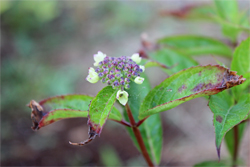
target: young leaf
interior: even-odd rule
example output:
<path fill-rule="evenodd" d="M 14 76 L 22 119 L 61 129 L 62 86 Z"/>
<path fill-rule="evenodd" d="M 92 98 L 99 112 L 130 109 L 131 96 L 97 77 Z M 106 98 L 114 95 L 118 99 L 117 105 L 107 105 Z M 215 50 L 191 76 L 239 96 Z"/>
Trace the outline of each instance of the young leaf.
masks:
<path fill-rule="evenodd" d="M 161 119 L 159 114 L 157 114 L 151 117 L 150 117 L 142 123 L 139 127 L 139 129 L 143 138 L 144 143 L 149 154 L 152 160 L 157 164 L 159 164 L 161 159 L 162 141 L 162 130 Z M 150 84 L 148 79 L 145 75 L 141 76 L 145 79 L 142 85 L 140 85 L 133 83 L 130 84 L 130 89 L 128 90 L 129 96 L 129 98 L 128 103 L 132 112 L 134 118 L 137 123 L 139 121 L 138 117 L 140 104 L 150 90 L 151 89 Z M 139 147 L 137 141 L 131 128 L 127 128 L 128 131 L 133 140 L 138 149 Z M 124 116 L 127 121 L 128 119 L 126 112 L 124 112 Z"/>
<path fill-rule="evenodd" d="M 185 35 L 181 35 L 179 36 L 172 36 L 163 38 L 158 41 L 158 43 L 163 45 L 174 49 L 186 55 L 193 56 L 209 54 L 221 55 L 222 56 L 231 57 L 232 55 L 232 51 L 230 47 L 220 41 L 217 40 L 212 38 L 203 36 Z"/>
<path fill-rule="evenodd" d="M 71 95 L 64 95 L 52 97 L 43 100 L 38 103 L 33 100 L 29 103 L 29 106 L 32 110 L 31 117 L 33 121 L 33 125 L 32 129 L 37 130 L 43 127 L 52 123 L 63 119 L 72 118 L 83 117 L 87 117 L 88 113 L 88 109 L 90 102 L 93 98 L 93 97 L 87 95 L 79 94 L 73 94 Z M 113 106 L 113 108 L 110 115 L 109 114 L 109 119 L 115 120 L 117 121 L 121 121 L 122 119 L 121 113 L 115 108 Z"/>
<path fill-rule="evenodd" d="M 164 49 L 159 50 L 150 54 L 150 56 L 152 59 L 162 63 L 163 64 L 172 68 L 166 69 L 167 68 L 163 69 L 163 70 L 170 75 L 174 73 L 178 72 L 181 70 L 194 66 L 198 65 L 198 63 L 194 60 L 191 58 L 184 55 L 173 50 L 164 48 Z"/>
<path fill-rule="evenodd" d="M 90 130 L 89 134 L 90 133 L 94 133 L 94 135 L 96 135 L 100 136 L 100 134 L 105 123 L 114 104 L 116 100 L 116 96 L 117 90 L 113 89 L 112 86 L 108 86 L 104 88 L 103 88 L 91 102 L 89 108 L 88 123 Z"/>
<path fill-rule="evenodd" d="M 246 119 L 248 114 L 250 110 L 250 94 L 246 94 L 242 96 L 238 100 L 236 105 L 234 105 L 234 101 L 229 95 L 226 91 L 225 91 L 212 96 L 210 96 L 209 106 L 214 115 L 213 123 L 215 128 L 215 132 L 216 144 L 218 156 L 220 159 L 220 149 L 222 140 L 226 133 L 233 127 L 238 124 L 245 119 Z"/>
<path fill-rule="evenodd" d="M 139 119 L 142 119 L 153 114 L 168 110 L 177 106 L 189 100 L 199 97 L 216 94 L 224 90 L 243 83 L 246 80 L 240 76 L 236 75 L 236 72 L 231 71 L 221 66 L 216 65 L 212 66 L 211 64 L 206 66 L 199 66 L 190 68 L 179 72 L 173 75 L 166 79 L 160 84 L 150 91 L 143 101 L 141 105 L 140 110 Z"/>
<path fill-rule="evenodd" d="M 102 129 L 105 123 L 114 104 L 116 100 L 116 96 L 117 90 L 113 89 L 112 86 L 108 86 L 104 88 L 103 88 L 91 102 L 90 104 L 88 116 L 88 120 L 89 130 L 88 135 L 89 133 L 89 138 L 86 140 L 82 142 L 76 143 L 69 142 L 70 144 L 75 145 L 82 146 L 92 141 L 97 135 L 100 136 Z"/>

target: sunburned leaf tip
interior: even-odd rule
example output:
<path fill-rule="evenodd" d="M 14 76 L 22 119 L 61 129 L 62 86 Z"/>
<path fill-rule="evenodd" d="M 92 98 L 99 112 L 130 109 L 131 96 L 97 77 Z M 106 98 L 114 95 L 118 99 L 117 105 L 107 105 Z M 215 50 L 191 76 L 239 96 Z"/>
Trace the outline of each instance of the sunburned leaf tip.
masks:
<path fill-rule="evenodd" d="M 32 112 L 31 113 L 31 117 L 33 124 L 33 126 L 31 128 L 34 130 L 38 130 L 39 128 L 39 123 L 42 118 L 44 115 L 44 110 L 42 106 L 34 100 L 31 100 L 29 104 L 27 105 L 30 109 L 31 107 Z"/>

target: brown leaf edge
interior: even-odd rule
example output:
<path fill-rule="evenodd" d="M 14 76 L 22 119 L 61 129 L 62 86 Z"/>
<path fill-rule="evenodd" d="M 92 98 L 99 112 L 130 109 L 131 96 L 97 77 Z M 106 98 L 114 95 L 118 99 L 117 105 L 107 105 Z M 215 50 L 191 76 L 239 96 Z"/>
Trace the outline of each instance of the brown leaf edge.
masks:
<path fill-rule="evenodd" d="M 75 111 L 79 111 L 81 110 L 64 109 L 55 109 L 50 111 L 46 111 L 46 107 L 44 110 L 44 104 L 49 101 L 56 98 L 59 99 L 63 99 L 66 97 L 64 96 L 85 95 L 83 94 L 66 94 L 68 95 L 63 95 L 55 96 L 44 99 L 39 102 L 34 101 L 36 100 L 32 100 L 25 106 L 29 106 L 27 107 L 31 108 L 31 117 L 33 125 L 32 125 L 31 129 L 35 130 L 39 130 L 42 127 L 52 123 L 61 119 L 51 121 L 50 123 L 45 124 L 44 125 L 42 121 L 43 121 L 49 113 L 52 113 L 58 110 L 66 110 Z"/>
<path fill-rule="evenodd" d="M 52 113 L 58 110 L 62 110 L 79 111 L 81 110 L 63 109 L 57 109 L 50 111 L 45 111 L 43 107 L 43 106 L 46 102 L 51 100 L 55 98 L 59 98 L 64 99 L 65 96 L 76 95 L 76 94 L 70 94 L 66 95 L 62 95 L 50 97 L 40 101 L 39 103 L 34 100 L 31 100 L 29 104 L 25 105 L 31 108 L 32 113 L 31 111 L 32 126 L 31 129 L 33 129 L 35 131 L 39 130 L 40 128 L 50 124 L 61 119 L 52 120 L 47 123 L 44 123 L 43 120 L 47 117 L 49 113 Z M 91 124 L 88 120 L 89 129 L 88 134 L 89 134 L 89 138 L 83 142 L 77 143 L 73 143 L 69 141 L 69 142 L 71 145 L 75 145 L 82 146 L 92 141 L 99 133 L 100 129 L 97 129 L 96 131 L 96 126 Z M 109 119 L 122 124 L 126 126 L 131 127 L 131 125 L 125 121 L 123 120 L 119 121 L 111 119 Z M 77 94 L 78 95 L 86 95 L 84 94 Z"/>
<path fill-rule="evenodd" d="M 46 116 L 47 114 L 51 112 L 55 111 L 57 110 L 53 110 L 49 112 L 44 111 L 43 107 L 39 104 L 44 104 L 46 100 L 43 100 L 39 103 L 34 100 L 31 100 L 29 104 L 26 105 L 32 110 L 31 115 L 32 122 L 33 124 L 31 128 L 32 129 L 35 131 L 40 129 L 41 127 L 45 126 L 42 121 Z M 69 141 L 69 144 L 74 145 L 82 146 L 89 143 L 90 142 L 98 135 L 91 125 L 89 127 L 88 135 L 89 133 L 89 138 L 86 140 L 82 142 L 78 143 L 73 143 Z M 65 96 L 57 96 L 53 97 L 47 99 L 56 98 L 60 97 L 62 98 Z M 55 122 L 53 121 L 48 124 Z"/>
<path fill-rule="evenodd" d="M 204 67 L 218 67 L 218 70 L 222 70 L 224 71 L 222 75 L 223 76 L 222 81 L 216 84 L 217 85 L 212 85 L 211 83 L 207 84 L 207 85 L 199 83 L 198 86 L 197 84 L 193 90 L 194 94 L 189 95 L 181 98 L 161 104 L 149 109 L 144 111 L 144 113 L 148 112 L 148 111 L 160 106 L 165 105 L 168 103 L 175 101 L 186 101 L 191 97 L 196 96 L 201 93 L 203 93 L 207 95 L 211 95 L 216 94 L 224 90 L 241 84 L 245 82 L 246 79 L 241 75 L 239 76 L 236 71 L 230 71 L 229 69 L 219 65 L 209 65 L 211 64 L 203 66 L 201 65 L 199 66 Z M 193 68 L 198 67 L 196 66 L 192 67 L 190 68 Z M 181 89 L 179 87 L 179 91 L 181 91 L 182 87 Z M 188 69 L 185 69 L 181 71 L 184 71 Z M 201 72 L 198 74 L 201 75 Z M 206 88 L 205 90 L 202 88 Z"/>

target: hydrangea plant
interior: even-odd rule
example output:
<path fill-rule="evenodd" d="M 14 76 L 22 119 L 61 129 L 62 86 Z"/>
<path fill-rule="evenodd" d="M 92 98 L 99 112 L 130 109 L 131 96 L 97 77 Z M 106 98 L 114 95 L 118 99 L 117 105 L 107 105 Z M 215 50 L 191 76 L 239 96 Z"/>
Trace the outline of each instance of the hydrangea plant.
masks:
<path fill-rule="evenodd" d="M 95 83 L 99 81 L 108 84 L 94 97 L 83 94 L 62 95 L 48 98 L 37 102 L 32 99 L 28 105 L 31 109 L 31 118 L 33 122 L 32 130 L 37 130 L 52 123 L 66 118 L 87 117 L 89 129 L 89 138 L 82 142 L 76 143 L 68 142 L 73 145 L 82 146 L 92 141 L 95 137 L 100 135 L 107 119 L 117 122 L 127 127 L 128 132 L 134 143 L 140 151 L 149 166 L 155 166 L 159 164 L 161 159 L 162 141 L 162 130 L 161 119 L 159 113 L 166 111 L 194 98 L 209 96 L 209 100 L 208 105 L 214 114 L 212 119 L 215 129 L 215 141 L 216 149 L 219 159 L 222 140 L 225 139 L 229 152 L 232 157 L 232 165 L 236 167 L 237 163 L 239 146 L 243 133 L 242 133 L 249 118 L 250 102 L 250 95 L 248 90 L 250 83 L 250 71 L 249 64 L 250 56 L 249 52 L 250 46 L 250 37 L 246 38 L 238 44 L 235 43 L 237 35 L 240 32 L 250 28 L 242 14 L 239 14 L 235 1 L 231 1 L 227 3 L 218 0 L 215 2 L 216 6 L 216 11 L 212 10 L 212 14 L 206 16 L 220 23 L 222 27 L 222 32 L 227 36 L 231 35 L 230 39 L 237 47 L 233 49 L 219 40 L 203 36 L 190 35 L 168 36 L 151 43 L 144 39 L 142 41 L 142 47 L 139 53 L 134 54 L 130 57 L 109 57 L 100 51 L 94 55 L 94 68 L 90 67 L 86 80 L 91 83 Z M 214 54 L 232 59 L 231 68 L 232 72 L 222 63 L 218 61 L 219 65 L 209 65 L 201 66 L 190 56 L 199 56 L 205 54 Z M 146 68 L 153 66 L 157 66 L 170 76 L 153 88 L 151 88 L 148 77 L 144 72 Z M 184 16 L 188 18 L 193 14 L 200 10 L 192 10 L 198 7 L 191 7 L 186 11 L 164 13 L 177 17 Z M 217 161 L 199 163 L 197 166 L 212 166 L 219 165 Z M 123 114 L 114 105 L 117 100 L 124 111 Z M 227 11 L 225 6 L 232 10 L 232 12 Z M 220 163 L 221 167 L 226 165 L 224 163 Z M 241 20 L 242 24 L 236 19 L 237 18 Z"/>

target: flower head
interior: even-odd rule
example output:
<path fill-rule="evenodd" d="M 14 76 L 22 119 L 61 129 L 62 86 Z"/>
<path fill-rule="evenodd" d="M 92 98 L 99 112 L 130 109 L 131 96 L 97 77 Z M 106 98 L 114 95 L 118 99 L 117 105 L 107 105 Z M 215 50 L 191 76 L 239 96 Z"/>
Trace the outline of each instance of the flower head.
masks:
<path fill-rule="evenodd" d="M 95 61 L 94 66 L 98 66 L 100 62 L 102 62 L 106 56 L 106 54 L 101 53 L 103 52 L 98 51 L 98 53 L 94 55 L 94 59 Z"/>
<path fill-rule="evenodd" d="M 120 57 L 109 57 L 102 53 L 103 52 L 99 52 L 93 56 L 95 61 L 94 66 L 98 67 L 95 69 L 91 67 L 90 69 L 89 67 L 89 74 L 86 79 L 91 83 L 95 83 L 99 80 L 104 83 L 106 82 L 109 85 L 118 90 L 117 94 L 117 98 L 120 103 L 124 105 L 127 103 L 128 99 L 128 93 L 123 89 L 129 89 L 130 87 L 129 82 L 133 81 L 138 84 L 142 84 L 145 78 L 141 78 L 140 75 L 145 69 L 145 67 L 137 64 L 140 63 L 141 59 L 137 53 L 132 55 L 132 57 L 128 57 L 124 56 Z"/>
<path fill-rule="evenodd" d="M 118 90 L 116 97 L 119 102 L 123 105 L 127 105 L 126 104 L 128 100 L 128 93 L 125 91 Z"/>
<path fill-rule="evenodd" d="M 136 53 L 132 55 L 131 58 L 132 60 L 138 64 L 140 63 L 142 58 L 140 57 L 138 53 Z"/>
<path fill-rule="evenodd" d="M 86 79 L 88 81 L 91 83 L 95 83 L 98 82 L 99 78 L 98 73 L 95 72 L 94 68 L 90 67 L 89 69 L 89 73 Z"/>

